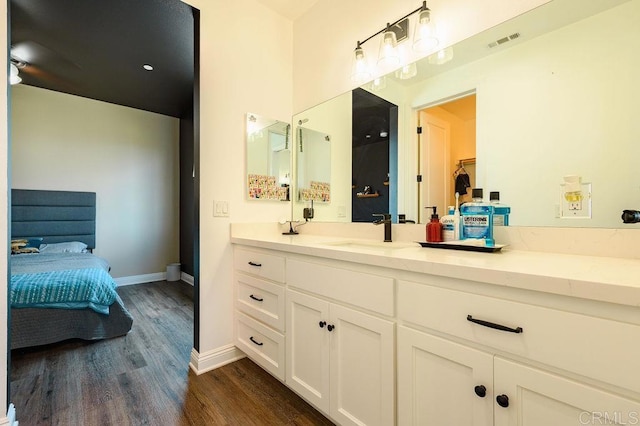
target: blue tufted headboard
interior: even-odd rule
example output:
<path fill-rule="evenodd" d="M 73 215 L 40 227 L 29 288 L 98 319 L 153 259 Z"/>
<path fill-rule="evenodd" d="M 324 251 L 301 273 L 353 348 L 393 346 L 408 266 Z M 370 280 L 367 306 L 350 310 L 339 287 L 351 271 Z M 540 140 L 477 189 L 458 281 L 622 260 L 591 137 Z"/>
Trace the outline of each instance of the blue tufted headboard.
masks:
<path fill-rule="evenodd" d="M 11 238 L 44 237 L 43 243 L 54 243 L 70 241 L 80 241 L 86 243 L 89 249 L 95 249 L 96 192 L 88 192 L 11 189 Z"/>

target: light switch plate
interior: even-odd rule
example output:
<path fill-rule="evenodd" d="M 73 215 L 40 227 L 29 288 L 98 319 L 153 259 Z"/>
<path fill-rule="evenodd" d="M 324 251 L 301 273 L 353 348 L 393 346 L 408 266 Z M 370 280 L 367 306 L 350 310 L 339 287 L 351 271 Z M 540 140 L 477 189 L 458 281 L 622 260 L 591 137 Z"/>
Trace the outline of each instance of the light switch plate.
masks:
<path fill-rule="evenodd" d="M 214 200 L 213 216 L 216 217 L 228 217 L 229 215 L 229 202 L 225 200 Z"/>

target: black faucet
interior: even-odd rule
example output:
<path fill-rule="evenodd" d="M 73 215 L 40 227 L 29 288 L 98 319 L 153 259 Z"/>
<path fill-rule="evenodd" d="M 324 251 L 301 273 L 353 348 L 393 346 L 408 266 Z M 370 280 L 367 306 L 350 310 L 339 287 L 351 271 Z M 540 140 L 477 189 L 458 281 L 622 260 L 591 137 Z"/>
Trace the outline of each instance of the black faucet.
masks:
<path fill-rule="evenodd" d="M 391 218 L 391 214 L 387 213 L 383 214 L 373 214 L 373 216 L 379 216 L 383 218 L 372 223 L 375 225 L 384 224 L 384 242 L 392 242 L 392 233 Z"/>

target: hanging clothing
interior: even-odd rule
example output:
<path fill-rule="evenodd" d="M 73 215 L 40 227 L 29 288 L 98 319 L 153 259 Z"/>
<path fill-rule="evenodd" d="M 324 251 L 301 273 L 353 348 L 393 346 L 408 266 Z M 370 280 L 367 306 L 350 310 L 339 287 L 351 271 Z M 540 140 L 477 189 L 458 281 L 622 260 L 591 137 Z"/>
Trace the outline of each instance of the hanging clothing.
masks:
<path fill-rule="evenodd" d="M 455 180 L 455 192 L 457 192 L 462 196 L 466 194 L 467 192 L 467 188 L 471 187 L 470 178 L 468 174 L 466 173 L 457 173 Z"/>

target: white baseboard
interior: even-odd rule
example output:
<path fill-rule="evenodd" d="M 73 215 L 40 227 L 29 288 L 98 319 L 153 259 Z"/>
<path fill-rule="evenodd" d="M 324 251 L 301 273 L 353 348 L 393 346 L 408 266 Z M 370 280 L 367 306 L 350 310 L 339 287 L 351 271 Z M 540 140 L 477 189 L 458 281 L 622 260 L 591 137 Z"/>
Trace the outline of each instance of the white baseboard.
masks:
<path fill-rule="evenodd" d="M 158 281 L 162 281 L 166 279 L 166 272 L 157 272 L 159 273 L 154 273 L 139 275 L 124 277 L 114 278 L 114 280 L 118 286 L 124 286 L 145 283 Z"/>
<path fill-rule="evenodd" d="M 181 272 L 181 281 L 183 281 L 191 285 L 192 286 L 194 286 L 194 277 L 184 272 Z"/>
<path fill-rule="evenodd" d="M 191 355 L 190 368 L 198 375 L 202 374 L 220 367 L 243 358 L 247 356 L 245 354 L 232 344 L 213 350 L 203 354 L 198 353 L 195 349 L 192 349 Z"/>
<path fill-rule="evenodd" d="M 166 280 L 166 272 L 157 272 L 159 273 L 154 273 L 131 276 L 124 277 L 114 278 L 114 280 L 118 286 L 124 286 L 145 283 L 160 281 Z M 194 284 L 194 279 L 191 275 L 181 272 L 180 280 L 185 282 L 193 286 Z"/>

